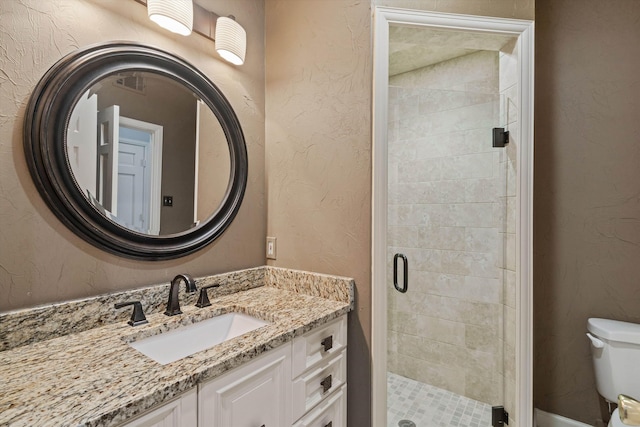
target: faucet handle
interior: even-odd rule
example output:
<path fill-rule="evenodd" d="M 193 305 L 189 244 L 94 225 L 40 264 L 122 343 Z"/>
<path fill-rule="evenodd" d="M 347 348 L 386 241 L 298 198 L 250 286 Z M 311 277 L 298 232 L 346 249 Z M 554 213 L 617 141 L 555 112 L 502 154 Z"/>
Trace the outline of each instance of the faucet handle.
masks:
<path fill-rule="evenodd" d="M 206 307 L 211 305 L 210 301 L 208 297 L 207 289 L 219 287 L 221 285 L 219 284 L 214 284 L 202 287 L 201 286 L 199 297 L 197 302 L 194 306 L 201 308 Z"/>
<path fill-rule="evenodd" d="M 623 424 L 632 426 L 636 426 L 640 425 L 640 402 L 637 400 L 623 394 L 618 395 L 619 411 L 619 415 L 621 420 Z"/>
<path fill-rule="evenodd" d="M 131 301 L 127 302 L 119 303 L 114 304 L 114 308 L 119 309 L 133 304 L 133 309 L 131 317 L 128 323 L 131 326 L 136 326 L 148 323 L 143 311 L 142 306 L 140 301 Z"/>

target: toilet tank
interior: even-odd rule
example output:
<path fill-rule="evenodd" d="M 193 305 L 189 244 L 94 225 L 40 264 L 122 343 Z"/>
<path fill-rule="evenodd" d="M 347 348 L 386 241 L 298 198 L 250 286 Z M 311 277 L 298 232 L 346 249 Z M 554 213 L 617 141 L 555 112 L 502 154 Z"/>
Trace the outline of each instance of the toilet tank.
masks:
<path fill-rule="evenodd" d="M 640 325 L 631 323 L 599 318 L 589 318 L 587 330 L 597 339 L 591 339 L 591 350 L 595 373 L 597 390 L 607 400 L 613 402 L 617 401 L 618 394 L 626 394 L 632 397 L 640 398 Z"/>

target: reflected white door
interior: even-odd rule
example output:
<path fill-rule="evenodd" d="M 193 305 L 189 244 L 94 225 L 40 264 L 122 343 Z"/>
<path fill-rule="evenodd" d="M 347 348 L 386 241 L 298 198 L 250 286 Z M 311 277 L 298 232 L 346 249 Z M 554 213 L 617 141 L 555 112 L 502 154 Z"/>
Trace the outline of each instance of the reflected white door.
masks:
<path fill-rule="evenodd" d="M 149 172 L 147 165 L 147 159 L 149 155 L 149 142 L 126 139 L 121 139 L 119 143 L 118 162 L 118 189 L 117 193 L 118 221 L 130 229 L 147 234 L 149 230 L 150 217 L 149 206 L 150 185 Z M 126 129 L 121 129 L 121 133 L 126 133 Z"/>
<path fill-rule="evenodd" d="M 67 147 L 68 159 L 75 178 L 79 186 L 86 195 L 87 192 L 96 197 L 97 175 L 97 164 L 96 160 L 97 156 L 96 134 L 97 120 L 97 95 L 88 96 L 90 91 L 86 91 L 78 101 L 72 112 L 69 122 L 69 128 L 67 134 Z"/>
<path fill-rule="evenodd" d="M 119 136 L 119 126 L 120 114 L 118 105 L 113 105 L 106 108 L 98 113 L 98 200 L 103 207 L 115 216 L 118 214 L 117 203 L 117 159 Z"/>
<path fill-rule="evenodd" d="M 111 213 L 110 218 L 128 228 L 147 234 L 158 235 L 160 230 L 160 210 L 162 166 L 163 126 L 120 116 L 118 104 L 104 109 L 98 113 L 98 203 Z"/>
<path fill-rule="evenodd" d="M 162 170 L 162 145 L 163 127 L 158 125 L 124 117 L 119 117 L 118 176 L 118 222 L 131 229 L 147 234 L 158 235 L 160 230 L 160 209 Z"/>

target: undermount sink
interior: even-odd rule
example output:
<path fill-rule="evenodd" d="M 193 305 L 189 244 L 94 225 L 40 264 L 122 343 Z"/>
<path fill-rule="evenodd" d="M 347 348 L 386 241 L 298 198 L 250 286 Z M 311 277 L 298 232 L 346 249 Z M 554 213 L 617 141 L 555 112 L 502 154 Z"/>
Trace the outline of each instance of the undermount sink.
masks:
<path fill-rule="evenodd" d="M 269 322 L 241 313 L 232 312 L 218 316 L 163 333 L 129 343 L 129 345 L 159 363 L 165 365 L 201 351 L 208 349 L 216 345 L 269 324 Z"/>

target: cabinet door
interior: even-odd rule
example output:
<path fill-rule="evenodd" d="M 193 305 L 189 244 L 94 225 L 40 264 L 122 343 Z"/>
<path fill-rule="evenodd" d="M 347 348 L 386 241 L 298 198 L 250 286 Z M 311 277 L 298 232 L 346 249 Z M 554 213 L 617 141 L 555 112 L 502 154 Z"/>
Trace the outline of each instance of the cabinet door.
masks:
<path fill-rule="evenodd" d="M 269 351 L 255 360 L 200 386 L 199 397 L 199 427 L 280 427 L 291 425 L 290 413 L 287 409 L 290 396 L 291 380 L 290 343 L 278 349 Z"/>
<path fill-rule="evenodd" d="M 197 391 L 194 387 L 194 389 L 185 393 L 179 398 L 167 403 L 163 404 L 138 418 L 123 425 L 120 427 L 197 427 Z"/>

